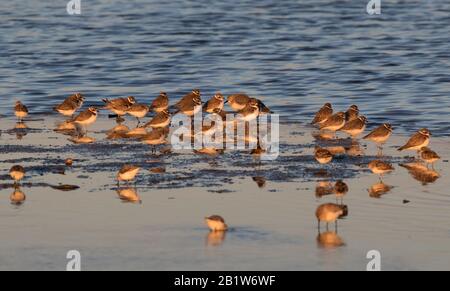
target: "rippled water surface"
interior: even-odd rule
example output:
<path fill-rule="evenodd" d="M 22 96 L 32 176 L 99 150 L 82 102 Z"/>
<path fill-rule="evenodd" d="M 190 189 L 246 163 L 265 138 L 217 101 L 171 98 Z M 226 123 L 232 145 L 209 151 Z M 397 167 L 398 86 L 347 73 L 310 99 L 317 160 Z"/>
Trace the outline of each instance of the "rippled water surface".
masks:
<path fill-rule="evenodd" d="M 7 115 L 14 99 L 26 100 L 34 112 L 48 112 L 53 104 L 68 94 L 79 91 L 84 92 L 92 103 L 109 96 L 134 95 L 143 101 L 152 99 L 162 89 L 177 98 L 195 87 L 202 88 L 205 98 L 220 90 L 225 93 L 245 92 L 262 97 L 275 109 L 287 118 L 304 121 L 310 118 L 311 112 L 328 100 L 340 107 L 346 107 L 351 103 L 357 103 L 373 123 L 389 120 L 401 131 L 410 131 L 427 126 L 437 135 L 450 135 L 449 99 L 450 83 L 450 2 L 443 0 L 409 1 L 384 1 L 381 16 L 370 16 L 365 13 L 365 1 L 332 1 L 328 0 L 286 1 L 172 1 L 118 0 L 82 1 L 82 15 L 70 17 L 65 10 L 66 1 L 34 1 L 17 0 L 0 2 L 0 15 L 2 22 L 0 29 L 0 111 Z"/>

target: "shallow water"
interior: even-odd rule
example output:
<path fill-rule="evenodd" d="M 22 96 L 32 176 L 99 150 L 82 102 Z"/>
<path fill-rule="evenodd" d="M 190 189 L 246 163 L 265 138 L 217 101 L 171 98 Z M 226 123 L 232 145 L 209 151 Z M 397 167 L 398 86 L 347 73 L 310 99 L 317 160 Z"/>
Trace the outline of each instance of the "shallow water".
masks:
<path fill-rule="evenodd" d="M 369 17 L 365 12 L 366 1 L 268 1 L 173 1 L 82 1 L 82 16 L 68 16 L 65 10 L 65 1 L 0 1 L 0 116 L 1 120 L 0 153 L 0 270 L 65 270 L 67 251 L 75 249 L 82 253 L 82 268 L 86 270 L 304 270 L 366 270 L 366 252 L 375 249 L 382 253 L 382 268 L 386 270 L 448 270 L 450 258 L 449 136 L 450 78 L 450 3 L 444 0 L 412 1 L 383 1 L 383 14 Z M 61 99 L 75 92 L 83 92 L 89 104 L 99 105 L 100 98 L 133 95 L 141 102 L 149 102 L 163 89 L 175 100 L 196 87 L 202 90 L 204 100 L 219 90 L 226 94 L 244 92 L 259 97 L 281 116 L 281 154 L 277 161 L 260 163 L 246 152 L 232 152 L 213 158 L 178 151 L 168 155 L 151 155 L 149 147 L 130 140 L 106 141 L 106 130 L 115 126 L 103 111 L 92 129 L 96 144 L 75 146 L 66 136 L 53 131 L 56 122 L 63 121 L 50 110 Z M 319 166 L 311 156 L 315 142 L 310 128 L 302 125 L 313 118 L 313 112 L 328 100 L 341 110 L 355 102 L 369 119 L 369 128 L 388 120 L 394 125 L 395 134 L 385 150 L 386 158 L 395 165 L 396 171 L 384 178 L 385 185 L 393 187 L 390 192 L 377 198 L 367 190 L 380 181 L 366 169 L 368 162 L 376 158 L 374 145 L 354 145 L 348 140 L 342 140 L 335 146 L 353 156 L 341 155 L 331 165 Z M 351 189 L 344 199 L 350 214 L 339 222 L 338 232 L 318 235 L 314 212 L 321 203 L 336 202 L 333 194 L 317 198 L 316 185 L 327 180 L 344 179 Z M 419 169 L 409 171 L 399 165 L 411 163 L 412 158 L 395 151 L 413 131 L 426 126 L 434 133 L 432 145 L 443 158 L 434 171 Z M 136 182 L 139 203 L 125 203 L 119 199 L 114 177 L 124 162 L 132 162 L 144 167 Z M 14 163 L 25 166 L 28 174 L 20 186 L 27 199 L 22 205 L 12 205 L 9 200 L 13 189 L 7 172 Z M 203 224 L 203 216 L 221 214 L 232 228 L 224 237 L 211 235 Z M 26 130 L 16 130 L 11 109 L 15 100 L 23 100 L 31 111 Z M 72 168 L 63 166 L 67 156 L 75 160 Z"/>
<path fill-rule="evenodd" d="M 75 145 L 68 141 L 68 136 L 52 131 L 59 119 L 51 118 L 46 121 L 38 120 L 26 122 L 30 130 L 18 140 L 15 131 L 3 131 L 0 148 L 0 231 L 3 237 L 0 250 L 0 269 L 28 269 L 64 270 L 67 262 L 66 253 L 73 249 L 81 251 L 83 270 L 311 270 L 366 270 L 366 253 L 371 250 L 379 250 L 382 255 L 382 269 L 387 270 L 448 269 L 450 257 L 450 197 L 448 193 L 450 168 L 447 159 L 450 149 L 448 138 L 434 138 L 432 144 L 445 159 L 436 165 L 436 171 L 419 170 L 411 173 L 399 165 L 414 161 L 408 154 L 399 154 L 395 149 L 407 140 L 405 136 L 395 135 L 385 149 L 385 159 L 393 163 L 396 170 L 382 180 L 394 189 L 380 197 L 369 194 L 368 190 L 380 179 L 368 171 L 367 163 L 375 158 L 376 148 L 370 144 L 353 144 L 345 138 L 337 142 L 320 141 L 320 145 L 341 148 L 348 155 L 339 155 L 331 165 L 319 166 L 312 157 L 315 140 L 312 129 L 296 124 L 281 126 L 280 156 L 276 161 L 260 162 L 244 151 L 231 151 L 214 158 L 178 151 L 164 155 L 151 153 L 150 148 L 131 140 L 106 141 L 107 129 L 114 125 L 114 121 L 101 117 L 89 133 L 98 141 L 91 145 Z M 316 208 L 323 203 L 336 202 L 334 195 L 317 196 L 316 186 L 323 181 L 333 182 L 343 178 L 351 190 L 343 199 L 349 210 L 348 216 L 339 221 L 337 234 L 327 233 L 323 224 L 319 242 L 315 214 Z M 143 167 L 135 185 L 122 185 L 120 189 L 135 188 L 142 203 L 124 203 L 118 196 L 115 175 L 124 162 L 136 163 Z M 7 172 L 13 164 L 22 164 L 27 170 L 27 175 L 20 187 L 28 198 L 21 206 L 11 205 L 9 195 L 14 191 Z M 231 229 L 225 236 L 210 234 L 203 222 L 203 217 L 212 214 L 223 215 Z M 72 191 L 61 191 L 50 186 L 72 185 L 81 187 Z M 2 125 L 6 128 L 14 128 L 15 120 L 7 118 Z M 72 168 L 64 167 L 64 160 L 69 157 L 75 159 Z M 154 168 L 164 168 L 165 173 L 151 173 Z M 136 122 L 130 119 L 125 123 L 130 126 Z"/>
<path fill-rule="evenodd" d="M 82 1 L 82 16 L 73 17 L 66 14 L 64 1 L 37 1 L 17 0 L 0 2 L 0 15 L 3 23 L 0 27 L 0 114 L 9 114 L 14 100 L 19 99 L 25 101 L 35 113 L 49 112 L 55 103 L 74 92 L 83 92 L 91 103 L 96 104 L 101 98 L 133 95 L 143 102 L 148 102 L 164 89 L 175 99 L 196 87 L 201 88 L 205 98 L 220 90 L 224 93 L 246 92 L 262 98 L 286 119 L 302 121 L 310 120 L 311 113 L 326 101 L 331 101 L 342 109 L 356 102 L 374 125 L 390 120 L 399 132 L 411 132 L 427 126 L 438 136 L 449 136 L 450 46 L 450 4 L 447 0 L 407 1 L 389 1 L 383 4 L 382 15 L 372 17 L 365 13 L 366 1 L 338 1 L 322 0 L 294 1 L 248 0 L 215 2 L 192 0 L 174 1 L 120 0 Z"/>

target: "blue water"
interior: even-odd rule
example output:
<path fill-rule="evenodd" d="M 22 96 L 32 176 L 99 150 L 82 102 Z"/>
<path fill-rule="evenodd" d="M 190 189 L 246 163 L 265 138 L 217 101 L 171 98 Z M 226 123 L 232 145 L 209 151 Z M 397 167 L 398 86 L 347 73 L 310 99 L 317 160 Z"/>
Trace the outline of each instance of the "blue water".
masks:
<path fill-rule="evenodd" d="M 399 1 L 382 1 L 382 15 L 370 16 L 365 12 L 366 1 L 309 0 L 297 1 L 242 0 L 214 1 L 198 0 L 168 1 L 144 0 L 118 0 L 82 1 L 82 16 L 69 16 L 66 11 L 66 1 L 13 0 L 0 2 L 0 114 L 8 115 L 15 100 L 20 99 L 26 103 L 34 113 L 48 113 L 53 105 L 71 93 L 82 92 L 87 96 L 89 103 L 96 104 L 101 98 L 134 95 L 142 102 L 149 102 L 162 89 L 175 99 L 194 88 L 201 88 L 205 99 L 218 90 L 225 94 L 243 92 L 262 98 L 286 120 L 309 121 L 314 111 L 328 100 L 343 109 L 353 103 L 358 104 L 373 126 L 380 122 L 391 121 L 399 132 L 408 133 L 428 126 L 436 136 L 450 136 L 450 4 L 449 0 Z"/>

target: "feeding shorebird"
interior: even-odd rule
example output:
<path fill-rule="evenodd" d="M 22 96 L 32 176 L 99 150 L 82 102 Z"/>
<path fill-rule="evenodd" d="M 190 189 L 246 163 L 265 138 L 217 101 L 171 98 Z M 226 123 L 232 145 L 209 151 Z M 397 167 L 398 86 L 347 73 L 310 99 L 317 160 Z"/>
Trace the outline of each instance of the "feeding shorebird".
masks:
<path fill-rule="evenodd" d="M 21 122 L 26 116 L 27 116 L 29 112 L 27 107 L 19 101 L 18 100 L 15 104 L 15 109 L 14 107 L 15 115 Z"/>
<path fill-rule="evenodd" d="M 178 111 L 176 113 L 180 112 L 188 116 L 193 116 L 199 112 L 200 112 L 202 108 L 201 105 L 202 104 L 201 99 L 201 94 L 199 89 L 195 89 L 190 93 L 184 96 L 175 106 L 176 107 Z"/>
<path fill-rule="evenodd" d="M 214 216 L 206 217 L 205 218 L 205 222 L 210 229 L 210 230 L 214 232 L 217 231 L 227 231 L 228 229 L 228 227 L 225 221 L 222 217 L 217 215 L 212 215 Z"/>
<path fill-rule="evenodd" d="M 375 129 L 370 133 L 366 136 L 362 138 L 365 140 L 368 140 L 373 142 L 376 143 L 379 149 L 379 155 L 382 155 L 382 148 L 384 144 L 385 144 L 392 134 L 393 130 L 393 127 L 388 123 L 384 123 L 384 124 Z"/>
<path fill-rule="evenodd" d="M 313 125 L 325 123 L 324 122 L 333 115 L 333 109 L 331 104 L 330 103 L 326 103 L 316 114 L 315 117 L 312 122 Z"/>
<path fill-rule="evenodd" d="M 120 181 L 124 181 L 128 182 L 134 180 L 136 176 L 140 170 L 140 167 L 132 165 L 124 165 L 120 170 L 117 175 L 118 186 L 120 182 Z"/>
<path fill-rule="evenodd" d="M 260 113 L 260 109 L 258 100 L 253 98 L 251 99 L 250 99 L 248 103 L 244 109 L 238 111 L 238 115 L 240 115 L 240 118 L 245 121 L 248 122 L 257 119 Z"/>
<path fill-rule="evenodd" d="M 345 126 L 346 121 L 345 120 L 345 113 L 343 112 L 338 112 L 330 117 L 324 122 L 320 125 L 320 129 L 322 130 L 326 130 L 330 131 L 335 132 L 341 129 Z"/>
<path fill-rule="evenodd" d="M 150 109 L 157 113 L 159 113 L 161 112 L 169 109 L 169 98 L 166 92 L 160 92 L 159 96 L 153 101 L 150 107 Z"/>
<path fill-rule="evenodd" d="M 127 113 L 133 116 L 137 119 L 138 123 L 138 126 L 140 123 L 140 119 L 145 117 L 148 113 L 150 110 L 149 106 L 148 106 L 144 104 L 140 104 L 134 103 L 136 104 L 133 104 L 128 108 Z"/>
<path fill-rule="evenodd" d="M 326 222 L 326 227 L 328 230 L 328 224 L 334 222 L 337 229 L 337 220 L 342 217 L 347 216 L 348 212 L 348 210 L 347 206 L 343 205 L 339 205 L 331 203 L 327 203 L 319 206 L 316 211 L 316 217 L 318 221 L 318 228 L 320 232 L 320 226 L 321 222 Z"/>
<path fill-rule="evenodd" d="M 421 147 L 420 154 L 422 159 L 427 165 L 431 164 L 433 169 L 434 169 L 434 164 L 442 158 L 435 152 L 429 148 L 427 147 L 423 147 L 422 149 Z"/>
<path fill-rule="evenodd" d="M 79 114 L 74 120 L 75 123 L 85 128 L 85 132 L 87 135 L 87 126 L 88 126 L 94 123 L 97 119 L 98 114 L 98 110 L 92 106 L 85 111 Z"/>
<path fill-rule="evenodd" d="M 164 128 L 169 126 L 171 122 L 171 116 L 168 110 L 163 110 L 156 114 L 156 116 L 151 120 L 144 125 L 145 128 L 151 127 L 152 128 Z"/>
<path fill-rule="evenodd" d="M 375 160 L 371 162 L 370 162 L 368 166 L 371 171 L 375 174 L 379 175 L 381 180 L 383 176 L 384 175 L 391 172 L 395 170 L 395 168 L 389 163 L 379 160 Z"/>
<path fill-rule="evenodd" d="M 130 96 L 126 98 L 119 98 L 110 100 L 106 98 L 101 100 L 105 103 L 105 107 L 102 109 L 106 109 L 109 110 L 114 113 L 117 117 L 117 121 L 121 120 L 122 116 L 126 115 L 128 110 L 132 105 L 136 103 L 136 99 L 132 96 Z"/>
<path fill-rule="evenodd" d="M 408 142 L 403 146 L 398 149 L 398 151 L 409 150 L 416 151 L 420 151 L 423 147 L 427 147 L 428 146 L 430 142 L 430 138 L 431 134 L 429 130 L 424 128 L 420 130 L 410 138 Z"/>
<path fill-rule="evenodd" d="M 248 95 L 244 94 L 235 94 L 228 96 L 227 101 L 227 102 L 233 110 L 238 111 L 242 110 L 246 107 L 250 100 L 250 98 Z"/>
<path fill-rule="evenodd" d="M 348 185 L 341 180 L 338 180 L 335 185 L 334 188 L 334 192 L 336 196 L 336 198 L 337 202 L 340 197 L 341 200 L 341 204 L 343 201 L 343 197 L 348 193 L 349 189 Z"/>
<path fill-rule="evenodd" d="M 330 163 L 333 159 L 333 154 L 328 150 L 317 146 L 315 149 L 315 159 L 321 164 L 326 164 Z"/>
<path fill-rule="evenodd" d="M 24 167 L 23 167 L 19 165 L 16 165 L 11 168 L 9 173 L 11 177 L 15 182 L 15 184 L 19 181 L 23 179 L 25 175 L 25 171 Z"/>
<path fill-rule="evenodd" d="M 353 139 L 357 137 L 359 135 L 363 133 L 366 127 L 367 122 L 367 118 L 363 116 L 359 116 L 359 117 L 348 122 L 347 122 L 341 130 L 342 131 L 350 135 Z"/>
<path fill-rule="evenodd" d="M 224 97 L 221 93 L 217 93 L 208 101 L 203 105 L 203 111 L 209 113 L 216 113 L 214 112 L 219 111 L 223 110 L 224 106 Z"/>
<path fill-rule="evenodd" d="M 60 104 L 55 107 L 54 106 L 54 110 L 58 112 L 64 116 L 73 116 L 76 111 L 81 108 L 84 102 L 84 96 L 79 93 L 67 97 L 61 104 Z"/>
<path fill-rule="evenodd" d="M 358 118 L 359 116 L 359 109 L 357 105 L 351 105 L 349 109 L 345 112 L 345 118 L 346 122 L 349 122 Z"/>

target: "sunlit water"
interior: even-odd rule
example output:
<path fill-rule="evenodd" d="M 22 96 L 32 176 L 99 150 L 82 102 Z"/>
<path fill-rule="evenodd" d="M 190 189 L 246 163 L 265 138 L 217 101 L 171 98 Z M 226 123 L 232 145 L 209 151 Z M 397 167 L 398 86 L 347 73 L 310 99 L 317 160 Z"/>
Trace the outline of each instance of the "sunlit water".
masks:
<path fill-rule="evenodd" d="M 209 1 L 82 1 L 82 16 L 69 16 L 65 11 L 65 1 L 1 1 L 0 52 L 0 112 L 2 116 L 0 144 L 0 231 L 2 238 L 0 253 L 0 269 L 65 269 L 67 251 L 75 249 L 82 253 L 82 269 L 219 270 L 287 269 L 366 270 L 366 253 L 373 249 L 381 251 L 383 269 L 448 269 L 450 249 L 448 180 L 450 83 L 449 66 L 450 4 L 446 1 L 390 1 L 383 4 L 383 15 L 367 16 L 364 1 L 229 1 L 213 4 Z M 385 149 L 386 159 L 394 164 L 396 171 L 384 179 L 385 184 L 394 188 L 380 198 L 368 192 L 379 180 L 367 170 L 367 163 L 375 158 L 376 148 L 363 142 L 356 150 L 347 139 L 338 143 L 347 154 L 356 152 L 359 156 L 340 155 L 331 166 L 319 166 L 312 157 L 312 149 L 316 142 L 311 135 L 311 128 L 298 125 L 281 125 L 281 157 L 273 162 L 256 163 L 246 152 L 229 152 L 214 159 L 185 153 L 152 156 L 148 147 L 132 140 L 106 141 L 106 131 L 115 125 L 103 115 L 92 129 L 97 142 L 92 145 L 72 145 L 64 135 L 53 132 L 55 122 L 63 120 L 50 110 L 61 99 L 74 92 L 84 92 L 90 104 L 99 104 L 100 98 L 133 95 L 143 102 L 149 102 L 163 89 L 174 99 L 196 87 L 202 89 L 204 100 L 218 90 L 224 93 L 245 92 L 261 98 L 286 121 L 308 122 L 317 108 L 328 101 L 343 109 L 352 103 L 358 104 L 373 126 L 384 121 L 392 122 L 397 132 Z M 316 197 L 317 183 L 344 179 L 351 189 L 343 201 L 349 208 L 349 216 L 339 222 L 338 234 L 318 235 L 314 212 L 321 203 L 336 202 L 333 195 Z M 411 158 L 394 150 L 406 141 L 406 135 L 421 127 L 429 127 L 434 134 L 432 145 L 444 157 L 434 171 L 408 171 L 399 164 L 411 163 Z M 124 203 L 119 199 L 114 178 L 123 162 L 137 163 L 143 168 L 136 185 L 141 204 Z M 7 173 L 13 164 L 22 164 L 28 171 L 21 188 L 27 199 L 22 205 L 11 205 L 12 184 Z M 210 235 L 203 223 L 203 216 L 222 214 L 232 229 L 224 237 Z M 15 124 L 11 111 L 14 101 L 21 99 L 32 113 L 27 123 L 29 130 L 13 130 Z M 57 189 L 61 184 L 81 187 L 65 193 Z M 73 168 L 63 167 L 67 156 L 76 159 Z M 166 171 L 160 174 L 149 171 L 158 168 Z M 126 125 L 133 127 L 134 121 L 128 118 Z"/>
<path fill-rule="evenodd" d="M 302 121 L 309 120 L 312 112 L 326 101 L 331 101 L 342 109 L 353 103 L 357 103 L 373 124 L 391 120 L 397 130 L 411 132 L 420 127 L 429 127 L 436 135 L 450 135 L 449 99 L 450 83 L 450 3 L 445 0 L 407 1 L 384 1 L 381 16 L 369 16 L 365 11 L 366 1 L 334 1 L 326 0 L 292 1 L 219 1 L 172 1 L 120 0 L 82 1 L 82 16 L 69 16 L 66 12 L 65 1 L 0 1 L 0 15 L 2 22 L 0 29 L 0 111 L 8 115 L 14 99 L 26 101 L 34 112 L 50 112 L 52 105 L 73 92 L 84 92 L 91 103 L 97 102 L 103 97 L 133 95 L 143 102 L 152 100 L 162 89 L 175 99 L 196 87 L 201 88 L 205 99 L 217 91 L 225 93 L 244 92 L 261 97 L 284 117 Z"/>

